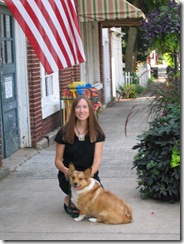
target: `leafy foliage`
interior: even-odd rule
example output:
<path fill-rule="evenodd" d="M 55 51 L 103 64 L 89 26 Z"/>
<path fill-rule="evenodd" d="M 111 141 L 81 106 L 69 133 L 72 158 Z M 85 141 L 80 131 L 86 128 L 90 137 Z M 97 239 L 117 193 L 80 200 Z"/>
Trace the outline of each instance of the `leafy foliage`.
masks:
<path fill-rule="evenodd" d="M 138 8 L 142 10 L 144 14 L 148 14 L 149 12 L 155 10 L 153 9 L 158 9 L 161 5 L 165 5 L 171 2 L 169 1 L 171 0 L 148 0 L 150 1 L 146 0 L 128 0 L 128 2 L 129 2 Z"/>
<path fill-rule="evenodd" d="M 135 73 L 137 72 L 131 72 L 131 78 L 132 80 L 130 84 L 119 85 L 117 89 L 116 88 L 116 92 L 121 96 L 119 97 L 123 97 L 127 99 L 129 98 L 133 98 L 137 97 L 137 95 L 146 90 L 145 89 L 145 88 L 139 85 L 139 76 Z"/>
<path fill-rule="evenodd" d="M 136 85 L 134 84 L 128 84 L 124 85 L 123 89 L 125 94 L 125 98 L 128 98 L 126 99 L 131 98 L 135 98 L 136 96 Z"/>
<path fill-rule="evenodd" d="M 172 57 L 172 54 L 170 53 L 165 53 L 163 56 L 165 61 L 167 65 L 167 66 L 174 67 L 174 61 Z"/>
<path fill-rule="evenodd" d="M 126 84 L 122 86 L 121 85 L 117 88 L 116 92 L 121 96 L 119 97 L 123 97 L 127 99 L 130 98 L 135 98 L 136 96 L 136 85 L 134 84 Z"/>
<path fill-rule="evenodd" d="M 179 51 L 180 43 L 180 4 L 176 3 L 177 2 L 173 2 L 167 5 L 163 6 L 162 6 L 157 10 L 155 10 L 151 12 L 146 16 L 147 18 L 143 23 L 141 27 L 141 29 L 143 32 L 143 40 L 147 40 L 149 47 L 152 47 L 152 49 L 157 49 L 162 53 L 170 52 Z"/>
<path fill-rule="evenodd" d="M 174 202 L 180 199 L 180 161 L 179 163 L 180 157 L 177 158 L 177 164 L 175 163 L 173 168 L 173 154 L 180 156 L 180 106 L 175 104 L 171 105 L 167 105 L 165 108 L 165 114 L 160 116 L 150 122 L 150 129 L 138 137 L 140 142 L 132 148 L 134 149 L 138 149 L 138 154 L 134 157 L 133 168 L 137 167 L 136 168 L 137 173 L 138 177 L 138 187 L 140 187 L 140 192 L 143 199 L 147 198 L 151 198 L 159 200 Z"/>
<path fill-rule="evenodd" d="M 166 109 L 165 107 L 169 105 L 170 104 L 174 104 L 177 106 L 181 105 L 180 104 L 181 86 L 180 76 L 180 72 L 178 72 L 175 74 L 171 72 L 168 77 L 167 82 L 160 85 L 159 86 L 157 85 L 152 84 L 152 92 L 151 96 L 154 96 L 154 98 L 152 101 L 151 100 L 149 105 L 150 109 L 150 114 L 155 114 L 155 116 L 160 115 L 160 113 Z"/>
<path fill-rule="evenodd" d="M 170 163 L 171 167 L 176 167 L 180 165 L 180 149 L 178 141 L 173 148 L 172 151 L 172 159 Z"/>
<path fill-rule="evenodd" d="M 146 59 L 150 52 L 150 48 L 149 43 L 150 45 L 150 41 L 149 39 L 147 40 L 144 38 L 143 37 L 144 29 L 142 28 L 136 27 L 138 28 L 137 35 L 135 50 L 134 54 L 135 53 L 136 53 L 134 59 L 136 58 L 137 61 L 145 62 Z M 141 9 L 143 13 L 147 16 L 148 16 L 148 14 L 160 8 L 160 6 L 166 6 L 172 1 L 168 0 L 128 0 L 128 2 L 129 2 L 138 8 Z M 123 32 L 126 33 L 126 34 L 123 39 L 124 44 L 123 47 L 123 53 L 125 53 L 126 48 L 126 44 L 128 40 L 128 32 L 127 27 L 123 27 Z M 124 57 L 123 57 L 124 59 L 126 58 Z M 159 57 L 161 56 L 160 54 Z"/>

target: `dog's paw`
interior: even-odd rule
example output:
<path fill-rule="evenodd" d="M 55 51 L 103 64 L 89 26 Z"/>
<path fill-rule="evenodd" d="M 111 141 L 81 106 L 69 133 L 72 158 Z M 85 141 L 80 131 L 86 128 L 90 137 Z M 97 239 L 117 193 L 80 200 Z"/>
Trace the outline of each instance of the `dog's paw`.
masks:
<path fill-rule="evenodd" d="M 73 219 L 77 222 L 78 222 L 84 219 L 85 215 L 80 215 L 76 218 Z"/>
<path fill-rule="evenodd" d="M 97 221 L 97 219 L 96 218 L 92 218 L 92 217 L 88 219 L 90 222 L 96 223 Z"/>

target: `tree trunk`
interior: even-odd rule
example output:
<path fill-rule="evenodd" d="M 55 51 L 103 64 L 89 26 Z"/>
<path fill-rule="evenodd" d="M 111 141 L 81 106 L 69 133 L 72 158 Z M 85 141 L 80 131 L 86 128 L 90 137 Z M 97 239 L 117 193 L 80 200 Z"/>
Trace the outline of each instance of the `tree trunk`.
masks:
<path fill-rule="evenodd" d="M 133 68 L 133 54 L 136 40 L 137 34 L 137 28 L 135 27 L 129 27 L 128 40 L 128 42 L 125 54 L 125 72 L 129 72 L 134 71 Z"/>
<path fill-rule="evenodd" d="M 138 56 L 137 47 L 137 40 L 135 43 L 134 50 L 133 63 L 133 71 L 135 71 L 137 66 L 137 54 Z"/>

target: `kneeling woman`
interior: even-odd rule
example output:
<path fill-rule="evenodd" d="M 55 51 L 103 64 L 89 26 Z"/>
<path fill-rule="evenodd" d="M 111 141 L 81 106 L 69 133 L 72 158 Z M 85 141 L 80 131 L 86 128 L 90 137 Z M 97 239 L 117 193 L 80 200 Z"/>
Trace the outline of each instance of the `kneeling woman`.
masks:
<path fill-rule="evenodd" d="M 70 188 L 68 179 L 69 175 L 69 171 L 68 167 L 71 162 L 75 165 L 76 170 L 83 171 L 91 166 L 92 170 L 92 176 L 101 183 L 98 174 L 98 172 L 102 159 L 103 142 L 105 141 L 105 135 L 99 124 L 90 101 L 84 96 L 79 96 L 73 101 L 72 106 L 71 112 L 69 120 L 58 132 L 55 138 L 56 146 L 56 151 L 55 164 L 59 171 L 58 175 L 59 185 L 62 190 L 66 195 L 64 202 L 64 208 L 68 214 L 69 194 Z M 74 213 L 78 214 L 79 212 L 71 202 L 72 205 L 71 208 Z"/>

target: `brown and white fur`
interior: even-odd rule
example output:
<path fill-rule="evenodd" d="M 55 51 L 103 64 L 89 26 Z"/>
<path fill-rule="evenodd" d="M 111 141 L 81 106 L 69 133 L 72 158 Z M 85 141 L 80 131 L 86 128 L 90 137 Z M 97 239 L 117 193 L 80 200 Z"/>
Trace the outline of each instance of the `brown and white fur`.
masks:
<path fill-rule="evenodd" d="M 91 178 L 91 168 L 85 170 L 84 172 L 75 170 L 74 164 L 70 163 L 69 168 L 70 180 L 72 197 L 71 200 L 80 211 L 80 215 L 73 220 L 80 221 L 86 217 L 90 216 L 89 221 L 94 222 L 100 222 L 108 224 L 126 224 L 132 222 L 132 209 L 130 205 L 108 190 L 104 189 L 95 179 Z"/>

